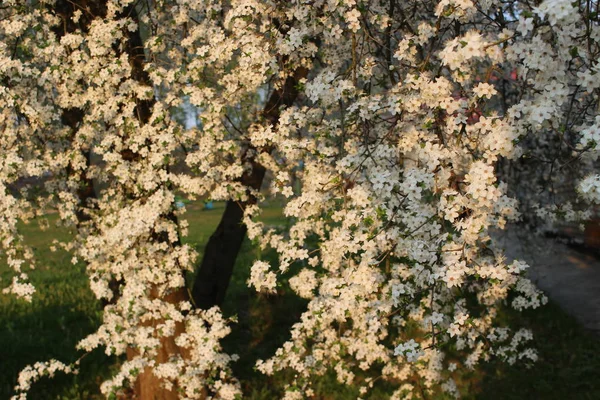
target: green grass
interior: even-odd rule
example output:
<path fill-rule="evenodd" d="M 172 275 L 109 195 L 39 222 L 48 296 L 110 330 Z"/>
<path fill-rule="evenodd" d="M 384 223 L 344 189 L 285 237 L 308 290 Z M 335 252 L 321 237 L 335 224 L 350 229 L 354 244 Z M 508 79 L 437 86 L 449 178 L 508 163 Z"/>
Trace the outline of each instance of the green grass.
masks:
<path fill-rule="evenodd" d="M 101 310 L 90 290 L 83 265 L 71 265 L 71 256 L 63 250 L 49 251 L 53 239 L 64 240 L 71 236 L 65 228 L 54 228 L 42 233 L 36 223 L 20 227 L 27 243 L 33 248 L 38 264 L 37 269 L 30 273 L 31 280 L 36 288 L 33 303 L 27 303 L 6 295 L 0 295 L 0 398 L 4 399 L 9 397 L 16 382 L 17 374 L 25 365 L 54 358 L 71 363 L 79 357 L 74 348 L 77 342 L 95 329 L 101 321 Z M 83 372 L 80 376 L 58 377 L 57 381 L 52 383 L 43 381 L 34 387 L 31 398 L 90 398 L 92 394 L 97 392 L 98 381 L 94 377 L 105 376 L 108 372 L 107 365 L 99 351 L 83 359 Z M 11 274 L 4 265 L 0 270 L 3 284 L 10 278 Z M 56 216 L 52 215 L 47 217 L 52 225 L 56 220 Z"/>
<path fill-rule="evenodd" d="M 600 399 L 600 339 L 586 330 L 573 318 L 565 313 L 557 304 L 551 302 L 538 310 L 529 310 L 521 314 L 514 312 L 507 313 L 503 316 L 508 323 L 519 324 L 530 327 L 534 333 L 535 345 L 539 353 L 539 359 L 533 368 L 528 369 L 521 366 L 510 367 L 506 365 L 487 365 L 478 388 L 481 394 L 475 397 L 479 399 L 502 400 L 530 399 L 559 400 L 595 400 Z"/>
<path fill-rule="evenodd" d="M 62 227 L 43 232 L 34 224 L 21 226 L 29 246 L 33 246 L 39 265 L 30 275 L 37 291 L 31 304 L 0 294 L 0 399 L 10 398 L 19 371 L 27 364 L 52 358 L 68 362 L 82 356 L 75 349 L 75 344 L 98 326 L 101 320 L 101 309 L 90 290 L 83 265 L 71 265 L 69 253 L 62 251 L 50 252 L 49 248 L 53 239 L 66 240 L 70 234 Z M 600 342 L 553 303 L 542 309 L 521 314 L 507 310 L 501 317 L 509 324 L 528 327 L 534 331 L 540 358 L 534 368 L 512 367 L 498 363 L 491 363 L 461 378 L 469 388 L 466 397 L 470 399 L 600 399 Z M 266 377 L 253 370 L 255 359 L 269 357 L 288 337 L 289 329 L 299 318 L 306 305 L 305 301 L 292 294 L 288 287 L 282 285 L 277 295 L 265 296 L 256 293 L 246 285 L 251 262 L 258 256 L 268 259 L 276 259 L 272 253 L 262 254 L 246 240 L 238 258 L 223 310 L 226 316 L 238 315 L 238 322 L 223 343 L 226 352 L 240 354 L 240 360 L 233 365 L 235 375 L 241 379 L 245 398 L 259 400 L 279 398 L 279 393 L 273 388 L 283 388 L 287 376 Z M 106 356 L 99 350 L 82 359 L 82 373 L 72 376 L 57 376 L 51 380 L 45 379 L 34 385 L 31 399 L 91 399 L 99 397 L 98 384 L 118 365 L 118 360 Z M 189 236 L 185 240 L 201 251 L 219 221 L 224 206 L 216 202 L 214 210 L 203 211 L 200 203 L 188 205 Z M 318 400 L 357 399 L 357 390 L 337 384 L 332 374 L 315 381 Z M 265 223 L 275 226 L 285 225 L 280 208 L 275 204 L 265 209 L 262 218 Z M 383 399 L 388 388 L 380 386 L 372 392 L 370 399 Z M 5 281 L 11 275 L 5 266 L 0 266 L 0 276 Z M 57 218 L 51 214 L 48 218 L 51 227 Z"/>

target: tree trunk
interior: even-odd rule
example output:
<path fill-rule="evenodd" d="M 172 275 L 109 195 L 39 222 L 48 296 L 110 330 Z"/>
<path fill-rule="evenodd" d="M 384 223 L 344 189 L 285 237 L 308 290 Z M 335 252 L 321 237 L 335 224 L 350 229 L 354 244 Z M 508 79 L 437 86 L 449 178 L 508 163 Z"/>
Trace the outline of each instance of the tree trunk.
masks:
<path fill-rule="evenodd" d="M 132 396 L 125 398 L 139 400 L 176 400 L 180 398 L 175 387 L 171 390 L 167 390 L 163 385 L 162 381 L 153 374 L 150 368 L 145 368 L 137 377 L 133 390 Z M 179 348 L 175 343 L 175 338 L 184 331 L 184 327 L 183 323 L 176 323 L 174 336 L 166 337 L 160 339 L 160 346 L 155 360 L 159 363 L 167 362 L 173 355 L 180 354 L 184 357 L 186 356 L 185 349 Z M 163 298 L 162 301 L 173 303 L 189 300 L 186 289 L 183 288 Z M 130 361 L 137 355 L 137 351 L 130 347 L 127 351 L 127 357 Z M 146 325 L 155 327 L 164 321 L 154 320 Z"/>
<path fill-rule="evenodd" d="M 61 18 L 61 24 L 52 29 L 58 38 L 78 30 L 88 32 L 91 22 L 96 18 L 105 18 L 107 9 L 107 0 L 58 0 L 51 7 L 55 14 Z M 140 400 L 175 400 L 179 398 L 176 387 L 172 390 L 167 390 L 160 379 L 153 374 L 150 369 L 147 368 L 138 375 L 132 389 L 133 393 L 126 394 L 126 398 L 134 398 Z M 144 70 L 145 58 L 143 42 L 139 30 L 133 32 L 126 30 L 127 43 L 125 48 L 131 67 L 131 77 L 139 82 L 152 86 L 148 73 Z M 166 362 L 174 355 L 186 356 L 186 351 L 175 344 L 175 338 L 184 331 L 183 323 L 177 323 L 174 336 L 161 338 L 156 359 L 158 363 Z M 77 108 L 62 109 L 61 122 L 71 129 L 73 140 L 85 116 L 85 111 Z M 82 207 L 85 207 L 87 200 L 95 196 L 93 181 L 83 173 L 78 177 L 82 184 L 77 192 Z M 142 125 L 149 121 L 154 103 L 153 99 L 138 101 L 134 113 Z M 175 303 L 190 299 L 185 288 L 180 289 L 162 298 L 164 302 Z M 139 17 L 134 5 L 130 5 L 123 10 L 122 15 L 130 17 L 139 24 Z M 129 150 L 125 150 L 120 154 L 125 160 L 134 161 L 138 159 L 138 155 Z M 90 217 L 79 207 L 76 216 L 79 223 L 87 221 Z M 87 10 L 80 17 L 78 22 L 73 22 L 72 18 L 76 10 Z M 130 347 L 127 351 L 127 358 L 131 359 L 136 356 L 137 350 Z M 110 285 L 118 294 L 118 286 L 123 283 L 113 280 Z M 87 161 L 87 167 L 91 165 L 90 156 L 90 150 L 83 153 Z M 164 321 L 154 320 L 147 324 L 156 326 Z M 116 55 L 121 52 L 115 47 Z M 159 242 L 165 238 L 156 237 Z M 68 173 L 75 174 L 75 170 Z M 171 215 L 167 218 L 175 217 Z"/>
<path fill-rule="evenodd" d="M 192 294 L 196 306 L 202 309 L 208 309 L 215 305 L 221 305 L 224 300 L 236 259 L 246 233 L 246 227 L 242 222 L 244 209 L 250 204 L 254 204 L 257 200 L 253 199 L 243 203 L 228 201 L 219 224 L 207 243 L 201 266 L 196 276 Z M 259 190 L 266 171 L 262 165 L 256 164 L 248 178 L 245 184 L 252 178 L 252 188 Z"/>
<path fill-rule="evenodd" d="M 132 78 L 152 88 L 152 84 L 148 72 L 143 69 L 146 62 L 143 42 L 139 29 L 139 17 L 134 3 L 125 8 L 122 15 L 131 17 L 138 25 L 138 30 L 132 32 L 126 30 L 127 39 L 126 51 L 129 57 Z M 138 375 L 133 388 L 133 398 L 137 400 L 175 400 L 179 398 L 176 385 L 171 391 L 165 388 L 162 380 L 153 374 L 150 368 L 146 368 Z M 177 323 L 174 336 L 161 338 L 155 361 L 159 363 L 167 362 L 172 356 L 179 355 L 186 356 L 185 349 L 179 348 L 175 343 L 175 338 L 184 331 L 184 323 Z M 138 100 L 135 109 L 135 113 L 141 125 L 148 123 L 152 113 L 152 108 L 155 103 L 154 99 Z M 183 287 L 159 299 L 165 302 L 175 304 L 189 300 L 187 289 Z M 120 153 L 125 160 L 134 161 L 138 159 L 139 155 L 127 149 Z M 127 352 L 128 360 L 136 356 L 136 350 L 130 348 Z M 168 241 L 167 237 L 155 236 L 154 241 Z M 148 324 L 156 326 L 164 321 L 154 320 Z M 176 218 L 172 213 L 165 217 L 172 220 Z M 158 298 L 158 293 L 151 293 L 151 297 Z M 173 246 L 179 246 L 178 242 Z"/>
<path fill-rule="evenodd" d="M 257 200 L 248 190 L 249 199 L 244 202 L 228 201 L 220 222 L 218 226 L 206 245 L 204 255 L 193 285 L 192 297 L 197 307 L 204 309 L 208 309 L 215 305 L 222 306 L 232 274 L 236 259 L 246 234 L 246 228 L 242 221 L 244 211 L 248 206 L 256 204 Z M 280 113 L 280 108 L 292 106 L 299 93 L 297 86 L 300 80 L 306 76 L 308 71 L 305 67 L 299 67 L 292 76 L 288 77 L 282 88 L 274 91 L 269 98 L 262 113 L 263 117 L 273 125 L 278 124 Z M 260 190 L 266 171 L 267 170 L 254 159 L 259 152 L 270 152 L 271 148 L 256 149 L 250 146 L 242 157 L 242 162 L 251 164 L 251 170 L 244 173 L 240 179 L 242 184 L 256 191 Z"/>

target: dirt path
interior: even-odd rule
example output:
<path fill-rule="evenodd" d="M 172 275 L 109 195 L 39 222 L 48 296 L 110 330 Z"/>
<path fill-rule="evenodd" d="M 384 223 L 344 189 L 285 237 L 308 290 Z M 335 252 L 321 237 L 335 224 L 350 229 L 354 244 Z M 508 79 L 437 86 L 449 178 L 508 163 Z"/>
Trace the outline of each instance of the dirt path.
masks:
<path fill-rule="evenodd" d="M 509 260 L 516 258 L 526 261 L 530 266 L 528 275 L 541 289 L 545 291 L 547 296 L 576 318 L 587 328 L 600 335 L 600 259 L 596 256 L 578 251 L 553 239 L 538 237 L 532 238 L 530 234 L 524 239 L 518 233 L 518 228 L 504 232 L 500 238 Z"/>

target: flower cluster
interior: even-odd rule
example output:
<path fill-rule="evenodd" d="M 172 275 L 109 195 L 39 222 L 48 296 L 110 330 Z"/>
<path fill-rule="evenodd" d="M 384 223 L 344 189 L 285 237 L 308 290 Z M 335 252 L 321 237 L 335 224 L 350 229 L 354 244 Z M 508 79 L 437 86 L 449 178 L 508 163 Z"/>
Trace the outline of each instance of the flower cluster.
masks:
<path fill-rule="evenodd" d="M 229 366 L 238 356 L 223 353 L 220 342 L 232 329 L 218 308 L 196 309 L 186 289 L 186 272 L 195 269 L 196 252 L 181 241 L 187 230 L 185 210 L 176 204 L 176 195 L 224 200 L 241 206 L 249 238 L 278 253 L 278 265 L 257 259 L 250 268 L 249 286 L 274 293 L 281 278 L 291 275 L 289 287 L 309 302 L 288 339 L 273 356 L 256 364 L 267 375 L 290 369 L 295 380 L 284 388 L 288 400 L 311 395 L 313 378 L 332 370 L 343 385 L 362 384 L 363 395 L 380 378 L 397 386 L 392 398 L 421 398 L 440 390 L 459 397 L 458 373 L 494 356 L 511 363 L 536 360 L 530 332 L 500 325 L 496 316 L 511 294 L 514 309 L 537 308 L 547 300 L 524 275 L 526 263 L 507 263 L 491 232 L 517 222 L 521 215 L 577 220 L 591 215 L 589 205 L 600 201 L 600 182 L 594 171 L 598 157 L 598 58 L 600 54 L 600 26 L 590 18 L 595 13 L 563 0 L 539 3 L 459 0 L 266 2 L 255 0 L 167 0 L 142 6 L 129 1 L 101 0 L 82 13 L 73 1 L 58 12 L 61 2 L 9 2 L 0 9 L 0 204 L 0 248 L 15 276 L 5 290 L 31 301 L 35 290 L 27 281 L 26 268 L 36 265 L 18 230 L 18 224 L 56 208 L 61 222 L 77 232 L 72 242 L 60 244 L 85 264 L 93 292 L 106 303 L 101 327 L 78 344 L 83 352 L 102 346 L 108 354 L 128 354 L 119 371 L 100 387 L 107 396 L 119 394 L 143 375 L 160 379 L 163 390 L 180 392 L 183 398 L 235 399 L 242 391 Z M 283 194 L 289 228 L 282 232 L 258 222 L 264 196 Z M 25 368 L 19 382 L 19 399 L 38 376 L 72 368 L 56 362 Z M 274 176 L 269 194 L 259 192 L 266 169 Z M 562 193 L 581 194 L 574 204 Z"/>

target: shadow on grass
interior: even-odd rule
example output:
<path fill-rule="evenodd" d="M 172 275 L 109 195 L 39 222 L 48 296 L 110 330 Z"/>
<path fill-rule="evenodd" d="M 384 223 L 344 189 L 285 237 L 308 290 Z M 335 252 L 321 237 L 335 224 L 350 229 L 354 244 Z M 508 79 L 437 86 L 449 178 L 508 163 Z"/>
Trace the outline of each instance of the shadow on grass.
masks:
<path fill-rule="evenodd" d="M 551 302 L 538 310 L 529 310 L 521 314 L 512 311 L 502 316 L 510 325 L 520 324 L 533 330 L 535 344 L 539 357 L 537 363 L 530 369 L 520 366 L 509 366 L 501 364 L 491 364 L 486 366 L 479 388 L 479 394 L 473 398 L 484 400 L 540 399 L 547 400 L 575 400 L 600 399 L 600 338 L 582 327 L 575 319 L 568 315 L 557 305 Z"/>
<path fill-rule="evenodd" d="M 0 332 L 0 360 L 0 398 L 7 399 L 12 396 L 19 372 L 27 365 L 40 361 L 55 359 L 65 363 L 72 363 L 83 354 L 75 349 L 77 342 L 96 329 L 98 323 L 87 313 L 77 309 L 75 304 L 49 306 L 30 312 L 20 313 L 17 318 L 8 319 L 2 318 L 0 324 L 3 328 Z M 108 374 L 110 367 L 116 360 L 103 354 L 102 350 L 97 350 L 82 358 L 79 375 L 66 375 L 58 372 L 53 379 L 43 378 L 33 385 L 28 397 L 32 399 L 87 399 L 100 398 L 99 385 Z"/>
<path fill-rule="evenodd" d="M 100 325 L 102 309 L 90 289 L 84 266 L 80 264 L 72 265 L 70 253 L 60 249 L 54 252 L 50 250 L 53 238 L 66 242 L 70 237 L 70 233 L 59 226 L 43 233 L 35 222 L 21 227 L 26 243 L 32 247 L 38 266 L 29 273 L 32 283 L 36 289 L 32 302 L 28 303 L 13 296 L 0 294 L 0 399 L 9 399 L 13 394 L 19 372 L 27 365 L 54 359 L 68 364 L 78 359 L 83 353 L 76 350 L 75 345 Z M 88 399 L 99 398 L 99 384 L 108 374 L 110 366 L 115 364 L 115 359 L 105 356 L 100 349 L 82 359 L 79 375 L 67 375 L 59 373 L 52 379 L 44 378 L 33 384 L 29 399 Z M 0 277 L 3 282 L 9 281 L 13 274 L 0 259 Z M 56 221 L 56 215 L 49 215 L 50 225 Z"/>

